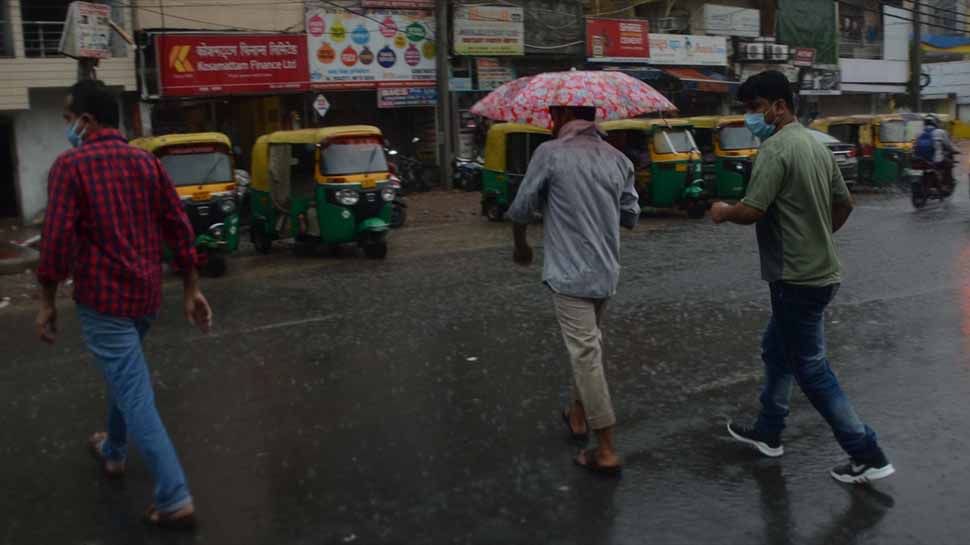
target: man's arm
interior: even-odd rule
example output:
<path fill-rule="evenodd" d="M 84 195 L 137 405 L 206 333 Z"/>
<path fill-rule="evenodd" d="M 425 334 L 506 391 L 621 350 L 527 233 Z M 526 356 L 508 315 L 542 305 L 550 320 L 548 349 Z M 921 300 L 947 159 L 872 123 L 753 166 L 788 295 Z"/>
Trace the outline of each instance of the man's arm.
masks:
<path fill-rule="evenodd" d="M 41 254 L 37 272 L 38 281 L 41 286 L 41 299 L 36 324 L 38 336 L 47 343 L 55 342 L 57 317 L 56 304 L 56 296 L 58 284 L 69 276 L 72 268 L 76 245 L 77 202 L 78 198 L 76 184 L 72 177 L 72 169 L 62 158 L 58 158 L 52 166 L 48 178 L 48 203 L 45 215 L 41 241 Z"/>
<path fill-rule="evenodd" d="M 632 230 L 637 226 L 641 211 L 639 205 L 639 197 L 635 185 L 635 170 L 632 163 L 627 162 L 627 177 L 620 200 L 620 222 L 622 226 Z"/>
<path fill-rule="evenodd" d="M 212 311 L 199 286 L 196 267 L 197 257 L 194 245 L 194 232 L 190 222 L 184 211 L 182 204 L 173 183 L 159 161 L 155 158 L 154 162 L 159 186 L 161 207 L 160 220 L 164 240 L 171 250 L 183 280 L 184 312 L 187 320 L 205 333 L 211 329 Z"/>
<path fill-rule="evenodd" d="M 832 203 L 831 207 L 832 225 L 832 233 L 838 232 L 846 223 L 854 207 L 854 202 L 833 154 L 832 160 L 830 164 L 831 173 L 831 187 Z"/>
<path fill-rule="evenodd" d="M 783 161 L 773 148 L 767 149 L 763 148 L 755 160 L 753 171 L 746 190 L 746 194 L 742 201 L 734 205 L 721 202 L 715 203 L 712 207 L 710 212 L 713 221 L 718 224 L 725 222 L 729 222 L 742 225 L 750 225 L 756 223 L 762 219 L 769 208 L 774 202 L 785 180 L 785 167 Z"/>
<path fill-rule="evenodd" d="M 742 201 L 734 205 L 730 205 L 722 202 L 715 203 L 711 209 L 711 215 L 714 222 L 718 224 L 725 222 L 729 222 L 741 225 L 750 225 L 758 222 L 764 217 L 765 212 L 746 204 Z"/>
<path fill-rule="evenodd" d="M 542 206 L 543 191 L 546 187 L 548 173 L 547 160 L 548 153 L 545 146 L 539 146 L 533 155 L 515 198 L 506 215 L 513 223 L 513 237 L 514 247 L 513 260 L 517 263 L 526 265 L 531 263 L 533 259 L 533 253 L 527 239 L 527 226 L 533 219 L 533 215 Z"/>

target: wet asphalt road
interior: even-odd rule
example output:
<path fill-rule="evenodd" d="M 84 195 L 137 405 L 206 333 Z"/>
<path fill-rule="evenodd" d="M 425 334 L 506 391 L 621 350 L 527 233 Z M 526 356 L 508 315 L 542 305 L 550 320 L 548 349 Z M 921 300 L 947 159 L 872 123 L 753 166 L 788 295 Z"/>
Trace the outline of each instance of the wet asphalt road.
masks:
<path fill-rule="evenodd" d="M 151 482 L 136 455 L 125 483 L 105 482 L 84 450 L 83 439 L 101 426 L 104 410 L 103 383 L 80 343 L 76 316 L 65 301 L 59 344 L 52 348 L 33 341 L 28 308 L 0 311 L 0 429 L 4 430 L 0 451 L 0 544 L 113 544 L 522 543 L 575 544 L 701 543 L 840 544 L 966 544 L 970 479 L 970 202 L 965 181 L 951 202 L 914 213 L 904 195 L 865 195 L 838 241 L 846 271 L 844 286 L 828 316 L 830 358 L 859 413 L 877 432 L 899 473 L 868 488 L 850 488 L 832 481 L 826 471 L 844 457 L 821 419 L 796 392 L 783 459 L 767 460 L 723 438 L 726 419 L 755 415 L 761 370 L 757 343 L 768 314 L 767 289 L 759 280 L 753 229 L 677 219 L 648 219 L 624 240 L 622 282 L 606 321 L 608 372 L 619 419 L 617 437 L 627 467 L 619 482 L 595 478 L 574 467 L 557 410 L 568 394 L 569 372 L 548 293 L 539 284 L 538 267 L 522 269 L 511 264 L 508 226 L 479 223 L 398 232 L 386 263 L 354 258 L 296 258 L 281 249 L 271 257 L 240 258 L 230 276 L 203 284 L 216 312 L 216 331 L 206 338 L 189 329 L 178 315 L 178 285 L 169 285 L 163 315 L 146 342 L 160 408 L 187 470 L 202 525 L 193 536 L 146 531 L 137 520 L 150 500 Z"/>

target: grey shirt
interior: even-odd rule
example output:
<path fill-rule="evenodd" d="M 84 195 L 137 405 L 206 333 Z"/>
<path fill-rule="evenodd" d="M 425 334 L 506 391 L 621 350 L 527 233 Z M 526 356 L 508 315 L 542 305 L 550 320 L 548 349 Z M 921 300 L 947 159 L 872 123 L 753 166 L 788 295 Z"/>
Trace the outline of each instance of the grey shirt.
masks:
<path fill-rule="evenodd" d="M 515 199 L 507 214 L 513 222 L 529 224 L 535 211 L 542 209 L 544 225 L 544 253 L 543 282 L 557 293 L 580 298 L 605 299 L 615 294 L 619 277 L 619 231 L 621 215 L 638 217 L 640 211 L 634 181 L 634 167 L 626 157 L 603 139 L 595 124 L 587 121 L 572 121 L 562 128 L 557 138 L 539 146 L 533 156 Z"/>

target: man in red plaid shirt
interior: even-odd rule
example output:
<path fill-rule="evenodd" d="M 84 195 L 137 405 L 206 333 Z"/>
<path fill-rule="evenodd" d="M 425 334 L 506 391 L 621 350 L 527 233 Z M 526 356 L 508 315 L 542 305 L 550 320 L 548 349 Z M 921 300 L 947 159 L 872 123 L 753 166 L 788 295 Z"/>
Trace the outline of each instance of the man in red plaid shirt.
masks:
<path fill-rule="evenodd" d="M 172 249 L 176 263 L 183 276 L 185 316 L 205 333 L 210 329 L 212 312 L 198 285 L 193 230 L 174 187 L 159 161 L 148 153 L 129 146 L 117 128 L 119 119 L 119 103 L 101 82 L 83 81 L 72 87 L 65 106 L 66 136 L 75 148 L 61 154 L 50 169 L 47 207 L 41 246 L 41 259 L 37 274 L 43 293 L 36 325 L 41 340 L 54 343 L 57 319 L 55 300 L 58 283 L 73 275 L 74 291 L 83 337 L 105 375 L 109 393 L 107 431 L 94 434 L 88 443 L 106 475 L 119 478 L 126 470 L 127 440 L 130 435 L 153 475 L 155 501 L 144 517 L 148 523 L 169 527 L 194 526 L 194 507 L 178 457 L 158 413 L 141 342 L 161 304 L 162 242 Z"/>

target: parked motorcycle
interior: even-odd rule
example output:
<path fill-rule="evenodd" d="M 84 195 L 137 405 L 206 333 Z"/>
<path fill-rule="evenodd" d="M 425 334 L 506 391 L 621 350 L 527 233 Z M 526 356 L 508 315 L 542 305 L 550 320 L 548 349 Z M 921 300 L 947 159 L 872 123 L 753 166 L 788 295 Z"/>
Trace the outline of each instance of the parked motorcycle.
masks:
<path fill-rule="evenodd" d="M 484 160 L 480 157 L 473 159 L 469 159 L 461 157 L 455 157 L 452 181 L 453 188 L 468 191 L 477 191 L 481 190 L 482 184 L 482 177 L 484 165 Z"/>
<path fill-rule="evenodd" d="M 402 194 L 402 186 L 400 178 L 392 171 L 390 179 L 392 188 L 396 191 L 394 200 L 392 202 L 392 211 L 390 225 L 393 228 L 399 228 L 404 226 L 407 218 L 407 203 Z"/>
<path fill-rule="evenodd" d="M 929 200 L 934 199 L 942 201 L 952 195 L 955 187 L 955 181 L 950 175 L 948 180 L 946 172 L 926 160 L 914 157 L 911 162 L 910 168 L 905 171 L 910 187 L 912 205 L 918 209 L 923 208 Z"/>

